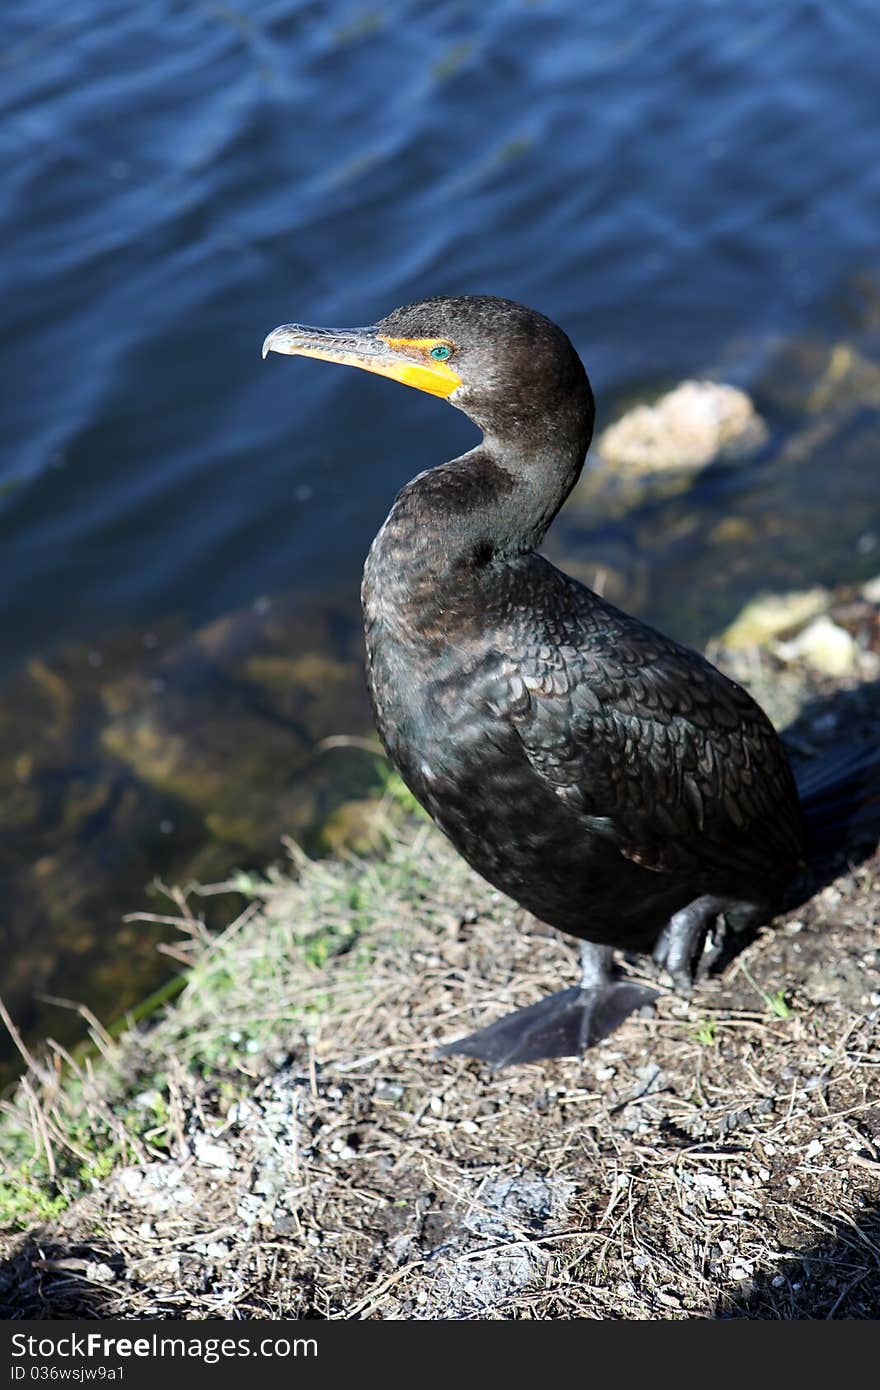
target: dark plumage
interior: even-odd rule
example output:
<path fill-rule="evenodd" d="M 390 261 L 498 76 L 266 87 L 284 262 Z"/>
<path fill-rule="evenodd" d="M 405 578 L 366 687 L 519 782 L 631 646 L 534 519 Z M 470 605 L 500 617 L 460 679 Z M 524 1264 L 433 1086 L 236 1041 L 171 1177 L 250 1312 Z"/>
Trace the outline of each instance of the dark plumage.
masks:
<path fill-rule="evenodd" d="M 794 779 L 778 736 L 755 701 L 701 657 L 620 611 L 533 552 L 579 476 L 593 430 L 594 400 L 584 368 L 566 335 L 546 318 L 518 304 L 487 297 L 438 298 L 396 310 L 373 329 L 344 334 L 288 326 L 271 333 L 265 348 L 326 357 L 386 374 L 448 398 L 483 430 L 483 441 L 468 454 L 419 475 L 400 492 L 367 557 L 362 591 L 369 686 L 382 743 L 406 783 L 467 861 L 482 875 L 542 920 L 585 941 L 583 983 L 447 1047 L 501 1064 L 575 1052 L 607 1033 L 654 992 L 612 975 L 611 947 L 655 953 L 683 989 L 690 985 L 706 936 L 720 919 L 737 928 L 771 916 L 804 856 L 805 831 Z"/>

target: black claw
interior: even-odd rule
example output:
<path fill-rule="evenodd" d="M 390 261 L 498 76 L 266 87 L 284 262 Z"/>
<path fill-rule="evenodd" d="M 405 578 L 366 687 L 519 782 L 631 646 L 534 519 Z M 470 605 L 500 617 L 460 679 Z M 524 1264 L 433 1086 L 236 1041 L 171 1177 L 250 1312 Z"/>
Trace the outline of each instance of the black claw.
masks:
<path fill-rule="evenodd" d="M 708 932 L 714 931 L 722 901 L 707 895 L 696 899 L 674 915 L 662 930 L 654 946 L 653 957 L 656 963 L 665 968 L 672 978 L 676 991 L 685 996 L 690 996 Z"/>
<path fill-rule="evenodd" d="M 688 967 L 674 972 L 670 972 L 674 988 L 677 994 L 686 999 L 690 998 L 693 993 L 694 981 L 692 970 Z"/>

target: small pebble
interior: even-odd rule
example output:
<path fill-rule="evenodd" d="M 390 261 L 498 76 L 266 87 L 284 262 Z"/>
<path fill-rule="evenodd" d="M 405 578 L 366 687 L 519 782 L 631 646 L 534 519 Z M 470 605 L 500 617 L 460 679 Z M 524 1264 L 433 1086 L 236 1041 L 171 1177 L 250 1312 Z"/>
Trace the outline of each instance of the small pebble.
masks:
<path fill-rule="evenodd" d="M 225 1144 L 216 1143 L 200 1132 L 194 1137 L 193 1146 L 196 1159 L 200 1165 L 225 1170 L 231 1169 L 235 1162 L 233 1154 Z"/>
<path fill-rule="evenodd" d="M 377 1085 L 374 1093 L 377 1100 L 388 1102 L 397 1101 L 401 1099 L 404 1093 L 404 1087 L 397 1083 L 390 1083 L 384 1082 Z"/>
<path fill-rule="evenodd" d="M 681 1300 L 675 1293 L 664 1290 L 658 1292 L 657 1297 L 658 1301 L 664 1306 L 672 1308 L 681 1308 Z"/>

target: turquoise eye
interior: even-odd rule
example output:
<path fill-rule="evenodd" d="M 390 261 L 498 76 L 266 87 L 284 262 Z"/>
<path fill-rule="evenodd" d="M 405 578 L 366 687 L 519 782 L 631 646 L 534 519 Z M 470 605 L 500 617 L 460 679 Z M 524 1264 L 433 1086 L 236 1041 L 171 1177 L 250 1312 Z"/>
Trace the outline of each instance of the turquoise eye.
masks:
<path fill-rule="evenodd" d="M 445 345 L 440 345 L 430 349 L 430 356 L 435 359 L 442 361 L 448 359 L 452 353 L 452 348 Z"/>

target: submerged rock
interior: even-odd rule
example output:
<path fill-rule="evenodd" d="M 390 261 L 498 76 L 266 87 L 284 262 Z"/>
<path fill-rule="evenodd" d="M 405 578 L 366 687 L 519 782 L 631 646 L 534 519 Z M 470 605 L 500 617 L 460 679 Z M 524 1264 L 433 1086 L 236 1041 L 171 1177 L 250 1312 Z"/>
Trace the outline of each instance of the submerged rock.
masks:
<path fill-rule="evenodd" d="M 878 344 L 876 334 L 860 343 L 843 341 L 832 343 L 806 338 L 785 343 L 770 358 L 757 383 L 760 398 L 776 409 L 801 417 L 805 415 L 842 415 L 865 407 L 876 408 L 880 405 L 880 363 L 876 359 Z"/>
<path fill-rule="evenodd" d="M 605 463 L 637 473 L 671 470 L 697 470 L 720 458 L 734 459 L 755 451 L 766 441 L 768 429 L 745 392 L 730 385 L 691 380 L 683 383 L 651 405 L 638 405 L 604 431 L 598 440 L 596 452 Z"/>
<path fill-rule="evenodd" d="M 387 819 L 383 806 L 374 797 L 347 800 L 335 809 L 322 826 L 320 837 L 320 847 L 328 852 L 337 853 L 348 851 L 361 855 L 367 855 L 377 849 L 383 842 L 383 831 Z"/>
<path fill-rule="evenodd" d="M 36 658 L 4 683 L 0 700 L 0 876 L 4 889 L 5 1001 L 28 1038 L 47 1031 L 69 1042 L 82 1030 L 75 1012 L 41 1014 L 36 992 L 85 1000 L 105 1020 L 138 1003 L 169 971 L 156 949 L 161 926 L 122 921 L 156 878 L 169 883 L 222 881 L 237 867 L 261 867 L 281 854 L 284 834 L 315 845 L 321 825 L 339 805 L 367 795 L 377 781 L 376 760 L 357 747 L 324 749 L 328 736 L 368 734 L 371 726 L 361 667 L 361 633 L 358 613 L 325 600 L 277 597 L 271 604 L 227 615 L 190 634 L 173 622 L 151 634 L 131 631 L 102 642 L 100 654 L 82 646 Z M 343 815 L 335 829 L 341 845 L 347 836 Z M 204 909 L 210 921 L 219 915 L 212 899 Z"/>

